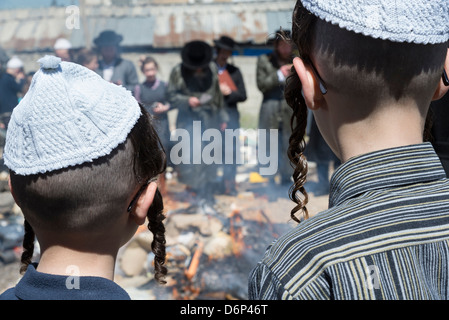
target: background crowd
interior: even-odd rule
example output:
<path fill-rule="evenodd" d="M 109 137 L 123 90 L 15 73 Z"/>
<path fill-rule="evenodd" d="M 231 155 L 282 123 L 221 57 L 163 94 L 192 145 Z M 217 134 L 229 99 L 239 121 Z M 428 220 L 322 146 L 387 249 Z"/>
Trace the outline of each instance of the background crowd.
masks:
<path fill-rule="evenodd" d="M 149 55 L 142 55 L 137 66 L 133 62 L 122 57 L 120 44 L 123 40 L 122 36 L 111 30 L 104 30 L 94 41 L 94 49 L 74 49 L 69 41 L 62 38 L 57 40 L 54 45 L 54 54 L 63 60 L 79 64 L 96 72 L 107 81 L 123 86 L 132 92 L 135 97 L 157 120 L 158 132 L 163 145 L 168 155 L 174 142 L 170 140 L 169 111 L 177 109 L 176 127 L 192 131 L 193 121 L 201 121 L 202 132 L 210 128 L 215 128 L 220 130 L 241 128 L 238 104 L 246 100 L 245 76 L 238 67 L 228 62 L 239 46 L 232 38 L 224 35 L 215 40 L 213 46 L 201 40 L 187 42 L 180 52 L 181 62 L 172 69 L 167 82 L 158 77 L 159 65 L 155 58 Z M 278 130 L 277 153 L 279 157 L 277 174 L 267 177 L 271 188 L 277 184 L 288 186 L 292 183 L 291 177 L 293 172 L 287 156 L 287 150 L 291 133 L 290 125 L 291 111 L 284 98 L 284 90 L 285 82 L 291 71 L 294 48 L 288 40 L 290 33 L 281 29 L 269 40 L 273 46 L 273 51 L 257 57 L 256 86 L 263 96 L 258 119 L 258 127 L 269 133 L 271 128 Z M 205 200 L 213 202 L 213 194 L 220 193 L 235 195 L 237 191 L 236 177 L 237 173 L 237 158 L 239 150 L 235 150 L 237 143 L 233 143 L 234 149 L 229 150 L 223 147 L 222 176 L 217 176 L 219 165 L 190 162 L 186 164 L 173 165 L 168 157 L 169 165 L 177 171 L 179 181 L 185 183 L 190 191 Z M 12 110 L 28 90 L 34 71 L 25 72 L 23 62 L 16 56 L 8 58 L 2 52 L 0 80 L 0 143 L 4 143 L 6 129 Z M 306 186 L 309 191 L 317 196 L 329 194 L 329 177 L 332 170 L 338 167 L 340 163 L 323 139 L 311 114 L 309 114 L 306 155 L 309 161 L 316 163 L 318 181 L 309 181 Z M 431 110 L 434 121 L 432 140 L 444 164 L 449 158 L 446 148 L 448 134 L 445 126 L 438 124 L 437 119 L 446 119 L 445 110 L 448 103 L 447 98 L 433 103 Z M 231 152 L 235 160 L 230 164 L 225 164 L 226 152 Z M 163 176 L 160 182 L 164 193 L 165 180 Z M 144 76 L 144 81 L 139 82 L 139 73 Z"/>
<path fill-rule="evenodd" d="M 138 66 L 121 56 L 121 48 L 122 36 L 111 30 L 104 30 L 93 41 L 94 49 L 74 49 L 68 40 L 62 38 L 55 41 L 53 54 L 65 61 L 77 63 L 96 72 L 107 81 L 123 86 L 132 92 L 134 96 L 157 120 L 159 137 L 168 155 L 174 142 L 170 140 L 170 132 L 168 112 L 177 108 L 176 128 L 182 128 L 191 132 L 193 121 L 201 121 L 202 132 L 210 128 L 235 130 L 241 127 L 238 104 L 248 99 L 244 76 L 238 67 L 230 63 L 230 59 L 239 46 L 231 37 L 224 35 L 215 40 L 212 46 L 201 40 L 187 42 L 180 52 L 181 62 L 171 70 L 168 81 L 162 80 L 158 74 L 159 65 L 155 58 L 149 55 L 141 55 Z M 258 122 L 260 129 L 279 129 L 277 149 L 279 157 L 278 173 L 267 178 L 271 185 L 278 183 L 285 185 L 290 184 L 292 171 L 286 153 L 290 131 L 288 130 L 291 112 L 283 96 L 283 89 L 292 65 L 293 49 L 285 37 L 290 33 L 279 29 L 268 41 L 273 47 L 272 52 L 260 55 L 257 60 L 256 80 L 257 86 L 263 96 Z M 236 183 L 238 151 L 234 140 L 232 151 L 223 147 L 222 153 L 223 161 L 221 178 L 217 178 L 218 165 L 202 164 L 185 164 L 173 165 L 168 157 L 169 163 L 177 172 L 179 181 L 185 183 L 190 191 L 207 201 L 213 201 L 213 194 L 220 193 L 235 195 L 237 192 Z M 0 82 L 0 103 L 1 125 L 3 137 L 11 112 L 26 92 L 34 72 L 25 73 L 24 64 L 17 56 L 13 56 L 4 66 Z M 225 164 L 226 152 L 232 152 L 234 162 Z M 143 75 L 144 81 L 139 81 L 139 75 Z M 164 186 L 164 178 L 160 183 Z"/>

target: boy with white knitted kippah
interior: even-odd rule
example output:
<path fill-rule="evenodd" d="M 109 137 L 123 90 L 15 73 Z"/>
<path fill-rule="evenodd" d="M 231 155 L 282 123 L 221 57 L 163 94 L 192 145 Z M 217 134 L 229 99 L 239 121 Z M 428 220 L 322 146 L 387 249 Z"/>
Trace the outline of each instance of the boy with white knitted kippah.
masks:
<path fill-rule="evenodd" d="M 8 128 L 4 156 L 5 164 L 10 170 L 10 187 L 17 204 L 21 207 L 25 220 L 24 248 L 21 271 L 25 273 L 17 285 L 2 294 L 0 299 L 129 299 L 127 292 L 113 281 L 115 263 L 118 251 L 134 234 L 138 227 L 148 219 L 148 226 L 154 235 L 152 247 L 155 254 L 155 278 L 161 283 L 166 273 L 165 263 L 165 235 L 162 197 L 159 192 L 155 180 L 165 169 L 165 155 L 152 124 L 152 119 L 125 88 L 108 83 L 95 73 L 77 64 L 65 62 L 55 56 L 46 56 L 39 60 L 41 68 L 34 76 L 28 92 L 13 112 Z M 39 262 L 32 261 L 35 236 L 39 242 L 41 253 Z"/>
<path fill-rule="evenodd" d="M 413 0 L 409 1 L 371 0 L 298 0 L 293 13 L 292 41 L 298 47 L 299 55 L 293 62 L 292 74 L 288 79 L 285 92 L 287 101 L 294 112 L 289 156 L 295 168 L 291 197 L 297 205 L 291 212 L 291 218 L 299 223 L 295 228 L 272 243 L 249 276 L 249 299 L 449 299 L 449 182 L 433 146 L 423 138 L 428 130 L 426 116 L 431 101 L 441 98 L 449 89 L 448 72 L 449 8 L 447 0 Z M 307 208 L 308 197 L 304 185 L 307 175 L 307 162 L 303 154 L 305 146 L 304 140 L 308 110 L 312 112 L 321 133 L 329 146 L 342 162 L 331 178 L 329 208 L 309 218 Z"/>

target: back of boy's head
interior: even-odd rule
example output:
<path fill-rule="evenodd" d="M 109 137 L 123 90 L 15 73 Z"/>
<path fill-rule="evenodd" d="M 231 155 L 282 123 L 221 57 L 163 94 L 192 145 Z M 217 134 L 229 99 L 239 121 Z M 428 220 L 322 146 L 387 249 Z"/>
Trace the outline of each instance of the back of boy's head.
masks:
<path fill-rule="evenodd" d="M 83 234 L 87 237 L 90 232 L 98 232 L 101 228 L 108 229 L 109 223 L 114 222 L 119 215 L 126 211 L 127 200 L 137 184 L 137 180 L 133 173 L 132 163 L 133 147 L 129 141 L 115 149 L 111 154 L 87 163 L 49 172 L 30 175 L 21 175 L 11 172 L 11 184 L 17 203 L 25 214 L 26 219 L 36 229 L 61 233 L 65 236 L 72 234 Z"/>
<path fill-rule="evenodd" d="M 429 104 L 443 71 L 443 67 L 447 51 L 447 42 L 449 38 L 449 7 L 446 0 L 415 0 L 411 1 L 369 0 L 354 1 L 350 0 L 298 0 L 293 12 L 291 41 L 297 46 L 299 54 L 306 64 L 319 65 L 319 75 L 329 91 L 337 92 L 349 100 L 362 102 L 359 109 L 353 111 L 367 114 L 373 110 L 364 110 L 382 100 L 390 100 L 413 99 L 425 109 Z M 299 221 L 294 215 L 301 210 L 307 218 L 306 206 L 308 197 L 303 185 L 307 172 L 307 166 L 303 153 L 305 146 L 304 136 L 307 123 L 307 108 L 301 93 L 301 83 L 293 67 L 292 74 L 287 81 L 285 92 L 286 99 L 293 110 L 292 124 L 293 130 L 288 153 L 292 162 L 296 167 L 294 175 L 295 184 L 291 191 L 291 199 L 298 204 L 292 211 L 291 215 L 294 220 Z"/>
<path fill-rule="evenodd" d="M 346 30 L 318 18 L 312 31 L 313 35 L 312 49 L 316 60 L 318 60 L 321 68 L 320 75 L 324 80 L 328 90 L 332 90 L 353 100 L 378 101 L 384 99 L 390 99 L 399 100 L 405 98 L 411 98 L 418 101 L 420 105 L 428 105 L 442 74 L 442 67 L 445 60 L 447 49 L 446 43 L 424 45 L 405 42 L 396 42 L 372 38 Z"/>
<path fill-rule="evenodd" d="M 407 1 L 390 1 L 386 0 L 368 1 L 359 1 L 355 4 L 348 0 L 332 1 L 324 0 L 312 1 L 306 0 L 297 2 L 294 14 L 293 41 L 297 44 L 301 56 L 308 62 L 313 57 L 320 61 L 322 76 L 328 88 L 353 97 L 377 98 L 389 95 L 397 99 L 410 94 L 420 97 L 429 96 L 442 74 L 442 68 L 446 55 L 449 24 L 447 20 L 449 16 L 447 1 L 442 0 L 432 1 L 423 0 Z"/>
<path fill-rule="evenodd" d="M 30 244 L 34 238 L 33 228 L 63 235 L 86 235 L 107 232 L 109 226 L 128 210 L 129 200 L 146 181 L 156 177 L 165 170 L 165 156 L 158 137 L 151 123 L 151 118 L 126 89 L 107 82 L 95 73 L 75 63 L 60 62 L 59 58 L 47 56 L 40 60 L 41 68 L 33 78 L 29 91 L 13 112 L 8 128 L 4 157 L 6 166 L 10 169 L 11 186 L 16 200 L 24 213 L 26 232 L 24 243 L 25 250 L 22 261 L 25 265 L 30 262 L 32 251 Z M 162 199 L 158 191 L 148 214 L 151 230 L 162 242 L 155 245 L 158 249 L 157 259 L 161 260 L 164 254 Z M 164 272 L 163 266 L 159 263 L 157 272 Z"/>

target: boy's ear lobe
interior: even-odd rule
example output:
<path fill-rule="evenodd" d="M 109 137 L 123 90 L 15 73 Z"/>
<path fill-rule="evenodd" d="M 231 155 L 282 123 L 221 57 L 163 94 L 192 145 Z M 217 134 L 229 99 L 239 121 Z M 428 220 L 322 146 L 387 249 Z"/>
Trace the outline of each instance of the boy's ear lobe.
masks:
<path fill-rule="evenodd" d="M 131 211 L 131 214 L 133 214 L 135 220 L 138 225 L 142 225 L 144 223 L 146 219 L 147 213 L 154 199 L 155 194 L 157 189 L 157 183 L 155 182 L 151 182 L 142 193 L 136 203 L 136 205 L 135 210 Z"/>
<path fill-rule="evenodd" d="M 312 66 L 305 64 L 303 60 L 296 56 L 293 60 L 293 65 L 300 80 L 302 87 L 302 94 L 304 98 L 306 104 L 309 109 L 314 110 L 318 109 L 321 105 L 320 101 L 321 101 L 322 96 L 321 92 L 319 88 L 319 81 L 315 77 Z"/>

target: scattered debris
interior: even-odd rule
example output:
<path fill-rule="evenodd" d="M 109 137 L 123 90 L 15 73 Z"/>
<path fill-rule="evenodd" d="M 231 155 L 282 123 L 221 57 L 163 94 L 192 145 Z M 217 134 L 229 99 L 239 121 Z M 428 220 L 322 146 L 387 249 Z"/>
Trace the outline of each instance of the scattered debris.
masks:
<path fill-rule="evenodd" d="M 175 182 L 167 180 L 168 191 L 165 198 L 166 216 L 165 224 L 166 230 L 166 245 L 168 273 L 165 286 L 158 285 L 153 279 L 153 255 L 150 248 L 152 237 L 150 232 L 142 232 L 137 235 L 127 244 L 119 258 L 119 269 L 116 277 L 118 283 L 126 287 L 132 277 L 146 277 L 147 281 L 143 281 L 137 288 L 129 288 L 133 299 L 181 299 L 185 300 L 202 299 L 247 299 L 247 283 L 248 275 L 275 237 L 292 227 L 288 220 L 288 213 L 292 206 L 287 194 L 276 202 L 270 204 L 268 200 L 247 188 L 234 196 L 221 195 L 215 196 L 216 202 L 213 206 L 201 201 L 197 201 L 188 191 L 173 188 Z M 277 216 L 273 210 L 278 211 L 278 215 L 284 217 L 275 219 L 269 216 Z M 143 259 L 143 251 L 148 256 Z"/>

